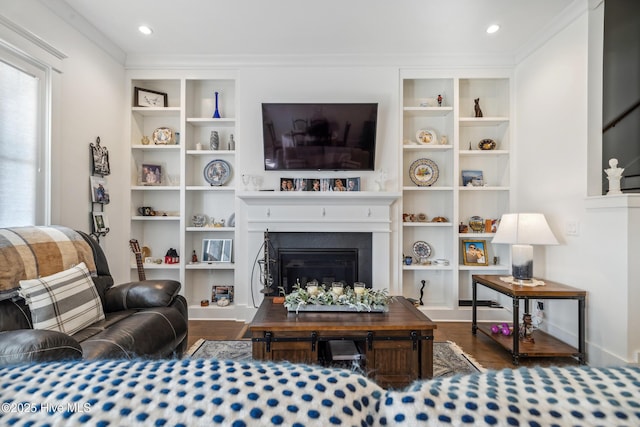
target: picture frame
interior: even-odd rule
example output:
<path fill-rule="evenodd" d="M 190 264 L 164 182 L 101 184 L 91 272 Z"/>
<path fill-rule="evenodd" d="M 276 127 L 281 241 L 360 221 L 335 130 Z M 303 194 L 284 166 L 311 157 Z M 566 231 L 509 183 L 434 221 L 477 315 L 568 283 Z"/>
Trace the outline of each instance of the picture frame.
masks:
<path fill-rule="evenodd" d="M 224 285 L 212 285 L 212 293 L 211 302 L 216 303 L 222 299 L 228 299 L 229 303 L 233 303 L 234 299 L 234 286 Z"/>
<path fill-rule="evenodd" d="M 108 232 L 109 228 L 108 219 L 105 213 L 101 211 L 100 212 L 92 211 L 93 223 L 93 228 L 96 233 Z"/>
<path fill-rule="evenodd" d="M 92 174 L 105 176 L 110 174 L 109 154 L 107 148 L 102 146 L 101 145 L 100 137 L 97 137 L 95 143 L 90 143 L 91 156 L 92 164 Z"/>
<path fill-rule="evenodd" d="M 347 178 L 347 191 L 360 191 L 360 177 L 353 177 L 351 178 Z"/>
<path fill-rule="evenodd" d="M 212 263 L 215 262 L 232 262 L 232 249 L 233 239 L 203 239 L 202 244 L 202 254 L 201 258 L 202 262 Z"/>
<path fill-rule="evenodd" d="M 94 176 L 90 176 L 91 198 L 92 202 L 95 203 L 108 204 L 110 201 L 110 195 L 108 187 L 106 178 L 102 177 Z"/>
<path fill-rule="evenodd" d="M 151 164 L 145 163 L 141 165 L 141 177 L 140 175 L 142 185 L 163 185 L 162 170 L 162 165 L 156 164 Z"/>
<path fill-rule="evenodd" d="M 138 87 L 134 87 L 134 107 L 168 107 L 168 97 L 167 93 L 157 91 Z"/>
<path fill-rule="evenodd" d="M 488 266 L 488 261 L 487 240 L 472 240 L 464 239 L 462 242 L 462 246 L 463 264 L 466 266 Z"/>
<path fill-rule="evenodd" d="M 476 187 L 483 186 L 484 184 L 483 171 L 479 170 L 462 170 L 461 174 L 462 180 L 462 186 L 471 186 Z"/>

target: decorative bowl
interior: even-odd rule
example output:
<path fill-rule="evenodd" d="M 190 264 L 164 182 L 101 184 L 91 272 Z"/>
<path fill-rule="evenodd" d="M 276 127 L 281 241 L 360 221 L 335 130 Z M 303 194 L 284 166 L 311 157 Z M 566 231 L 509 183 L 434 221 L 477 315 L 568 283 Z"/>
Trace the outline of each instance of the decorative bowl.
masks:
<path fill-rule="evenodd" d="M 478 144 L 478 148 L 481 150 L 493 150 L 495 149 L 497 145 L 495 141 L 491 139 L 482 139 Z"/>

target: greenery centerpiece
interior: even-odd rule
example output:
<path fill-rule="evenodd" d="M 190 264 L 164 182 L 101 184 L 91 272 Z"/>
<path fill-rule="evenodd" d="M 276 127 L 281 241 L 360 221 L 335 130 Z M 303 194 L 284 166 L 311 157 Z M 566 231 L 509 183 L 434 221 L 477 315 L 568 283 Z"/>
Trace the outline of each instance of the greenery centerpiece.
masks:
<path fill-rule="evenodd" d="M 290 294 L 286 295 L 284 305 L 290 311 L 329 311 L 351 311 L 384 312 L 388 311 L 388 306 L 392 299 L 388 294 L 388 290 L 375 290 L 368 288 L 353 289 L 347 285 L 341 292 L 335 292 L 333 288 L 327 289 L 325 285 L 315 285 L 304 288 L 297 282 Z M 284 293 L 284 289 L 280 287 L 281 292 Z"/>

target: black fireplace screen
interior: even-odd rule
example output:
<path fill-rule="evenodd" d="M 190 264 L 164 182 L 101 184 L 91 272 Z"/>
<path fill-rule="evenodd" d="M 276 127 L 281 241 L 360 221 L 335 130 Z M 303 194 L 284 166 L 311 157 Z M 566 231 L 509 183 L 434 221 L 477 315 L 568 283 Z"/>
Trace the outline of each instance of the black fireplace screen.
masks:
<path fill-rule="evenodd" d="M 354 282 L 358 281 L 358 249 L 286 249 L 278 251 L 279 276 L 283 286 L 289 293 L 293 286 L 299 281 L 301 285 L 305 286 L 307 282 L 315 280 L 319 283 L 329 286 L 336 281 L 341 282 L 352 287 Z"/>

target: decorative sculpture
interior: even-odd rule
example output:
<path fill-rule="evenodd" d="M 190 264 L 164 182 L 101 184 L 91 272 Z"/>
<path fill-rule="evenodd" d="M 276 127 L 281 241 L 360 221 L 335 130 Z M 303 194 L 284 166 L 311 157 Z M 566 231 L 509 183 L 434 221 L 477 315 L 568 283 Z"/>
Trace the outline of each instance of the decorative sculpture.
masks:
<path fill-rule="evenodd" d="M 422 284 L 420 291 L 420 296 L 419 303 L 420 305 L 424 305 L 423 301 L 424 289 L 424 288 L 426 284 L 426 280 L 421 280 L 421 284 Z"/>
<path fill-rule="evenodd" d="M 480 118 L 483 117 L 483 114 L 479 104 L 479 98 L 475 99 L 474 100 L 474 106 L 475 116 L 476 118 Z"/>
<path fill-rule="evenodd" d="M 524 313 L 523 315 L 522 322 L 519 327 L 519 339 L 525 342 L 531 342 L 531 343 L 535 342 L 533 335 L 533 330 L 532 317 L 530 313 Z"/>
<path fill-rule="evenodd" d="M 609 182 L 609 189 L 606 195 L 611 195 L 622 194 L 620 186 L 620 183 L 624 169 L 618 167 L 618 160 L 615 158 L 611 158 L 609 161 L 610 168 L 604 170 L 607 175 L 607 178 Z"/>

